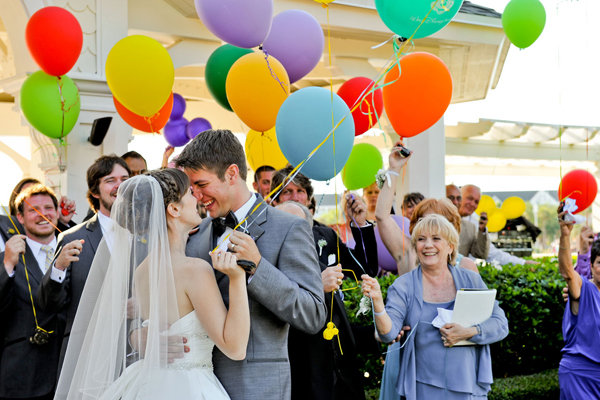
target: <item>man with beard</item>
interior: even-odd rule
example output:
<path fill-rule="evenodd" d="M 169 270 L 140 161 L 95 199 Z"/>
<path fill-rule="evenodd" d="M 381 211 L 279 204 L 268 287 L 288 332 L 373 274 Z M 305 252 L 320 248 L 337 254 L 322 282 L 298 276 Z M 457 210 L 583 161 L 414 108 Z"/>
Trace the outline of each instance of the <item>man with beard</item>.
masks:
<path fill-rule="evenodd" d="M 105 236 L 109 251 L 112 245 L 111 235 L 112 221 L 110 217 L 111 208 L 116 198 L 119 185 L 130 177 L 129 168 L 123 159 L 114 155 L 100 157 L 91 165 L 87 171 L 88 192 L 87 197 L 91 207 L 96 213 L 92 218 L 62 233 L 58 238 L 58 244 L 53 266 L 46 273 L 39 288 L 38 294 L 40 305 L 43 310 L 57 312 L 66 311 L 66 326 L 60 356 L 60 367 L 64 358 L 72 325 L 74 320 L 81 295 L 95 254 L 101 239 Z"/>

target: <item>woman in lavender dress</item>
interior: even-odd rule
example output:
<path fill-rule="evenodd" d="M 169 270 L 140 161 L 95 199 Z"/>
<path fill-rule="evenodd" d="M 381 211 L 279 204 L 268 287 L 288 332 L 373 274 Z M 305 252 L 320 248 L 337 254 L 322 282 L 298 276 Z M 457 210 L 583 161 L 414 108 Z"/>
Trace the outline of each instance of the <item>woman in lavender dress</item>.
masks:
<path fill-rule="evenodd" d="M 560 229 L 559 260 L 560 273 L 568 284 L 569 299 L 564 313 L 562 330 L 565 345 L 562 351 L 562 357 L 559 368 L 560 399 L 579 400 L 600 399 L 600 244 L 596 242 L 592 247 L 591 254 L 591 280 L 584 279 L 573 269 L 570 242 L 570 235 L 573 228 L 573 222 L 568 222 L 562 219 L 566 212 L 558 213 Z"/>

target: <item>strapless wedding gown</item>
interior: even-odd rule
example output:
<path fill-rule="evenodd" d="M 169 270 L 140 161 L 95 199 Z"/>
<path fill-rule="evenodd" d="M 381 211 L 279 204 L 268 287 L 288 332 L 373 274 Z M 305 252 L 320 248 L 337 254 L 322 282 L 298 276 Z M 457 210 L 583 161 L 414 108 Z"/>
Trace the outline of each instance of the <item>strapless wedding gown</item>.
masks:
<path fill-rule="evenodd" d="M 193 311 L 175 322 L 169 329 L 169 334 L 185 336 L 190 351 L 163 369 L 147 373 L 142 382 L 143 361 L 136 362 L 128 367 L 124 372 L 108 389 L 101 397 L 102 400 L 120 399 L 125 400 L 201 399 L 212 400 L 229 399 L 228 395 L 213 371 L 212 354 L 214 343 L 208 336 L 202 327 L 194 311 Z"/>

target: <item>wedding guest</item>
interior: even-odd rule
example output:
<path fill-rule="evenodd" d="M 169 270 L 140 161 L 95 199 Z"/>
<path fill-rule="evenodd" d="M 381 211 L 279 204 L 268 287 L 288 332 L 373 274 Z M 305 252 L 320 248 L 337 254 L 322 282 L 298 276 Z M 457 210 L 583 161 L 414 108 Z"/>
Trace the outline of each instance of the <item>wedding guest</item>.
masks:
<path fill-rule="evenodd" d="M 37 294 L 40 302 L 40 308 L 49 312 L 66 312 L 66 325 L 61 349 L 60 366 L 65 355 L 72 326 L 90 268 L 100 241 L 105 237 L 110 250 L 112 243 L 112 221 L 110 217 L 111 208 L 116 199 L 119 185 L 129 178 L 129 168 L 123 159 L 114 155 L 99 157 L 87 170 L 88 200 L 95 214 L 92 218 L 60 234 L 58 238 L 58 244 L 54 264 L 46 273 L 43 278 Z"/>
<path fill-rule="evenodd" d="M 484 225 L 483 230 L 477 229 L 476 225 L 462 218 L 460 222 L 459 239 L 459 254 L 465 257 L 470 256 L 486 260 L 489 252 L 490 240 Z M 456 208 L 458 212 L 461 207 L 462 199 L 462 195 L 457 186 L 451 184 L 446 186 L 446 196 Z"/>
<path fill-rule="evenodd" d="M 363 189 L 363 197 L 367 205 L 367 219 L 370 221 L 375 221 L 375 211 L 380 190 L 375 181 L 372 184 L 364 188 Z"/>
<path fill-rule="evenodd" d="M 253 186 L 254 190 L 258 193 L 265 199 L 269 193 L 271 189 L 271 184 L 272 176 L 275 170 L 276 169 L 268 165 L 264 165 L 257 168 L 254 174 L 254 179 Z"/>
<path fill-rule="evenodd" d="M 375 324 L 379 336 L 385 343 L 396 339 L 402 327 L 406 325 L 412 327 L 403 349 L 394 355 L 400 359 L 397 381 L 393 383 L 398 395 L 410 400 L 451 398 L 458 399 L 486 398 L 492 383 L 492 370 L 489 344 L 502 340 L 508 333 L 508 323 L 502 310 L 495 301 L 492 317 L 472 327 L 465 327 L 455 323 L 448 323 L 438 329 L 429 323 L 438 315 L 438 308 L 453 309 L 457 288 L 487 288 L 479 274 L 462 268 L 453 267 L 457 252 L 458 234 L 448 219 L 436 214 L 424 216 L 414 227 L 411 243 L 417 254 L 420 264 L 418 268 L 398 278 L 389 288 L 385 306 L 378 280 L 363 275 L 363 293 L 373 301 Z M 453 346 L 462 340 L 470 340 L 476 344 L 471 346 Z"/>
<path fill-rule="evenodd" d="M 562 331 L 565 344 L 562 350 L 562 357 L 559 368 L 560 399 L 579 400 L 600 399 L 600 247 L 597 243 L 591 246 L 591 279 L 584 278 L 573 268 L 570 241 L 570 236 L 575 222 L 564 221 L 565 212 L 559 210 L 558 220 L 560 227 L 559 252 L 558 253 L 560 273 L 567 283 L 569 297 L 563 317 Z"/>
<path fill-rule="evenodd" d="M 583 226 L 579 238 L 579 248 L 577 256 L 577 261 L 575 266 L 575 270 L 581 275 L 583 279 L 588 279 L 588 280 L 592 278 L 591 269 L 591 249 L 596 238 L 591 227 Z"/>
<path fill-rule="evenodd" d="M 139 153 L 135 151 L 128 151 L 121 156 L 122 159 L 125 160 L 130 171 L 130 176 L 135 176 L 147 172 L 147 163 L 144 157 Z"/>
<path fill-rule="evenodd" d="M 409 193 L 404 196 L 402 206 L 402 214 L 405 218 L 411 219 L 415 207 L 424 199 L 424 195 L 418 192 L 412 192 L 414 193 Z"/>
<path fill-rule="evenodd" d="M 62 335 L 64 317 L 53 311 L 44 311 L 40 306 L 39 302 L 30 300 L 37 290 L 43 275 L 50 266 L 57 242 L 54 233 L 58 217 L 58 201 L 51 189 L 38 183 L 30 185 L 15 198 L 14 205 L 17 217 L 22 226 L 21 234 L 14 233 L 6 242 L 6 249 L 0 256 L 4 263 L 0 271 L 0 319 L 2 323 L 1 337 L 2 349 L 0 360 L 0 399 L 52 399 L 54 395 Z"/>

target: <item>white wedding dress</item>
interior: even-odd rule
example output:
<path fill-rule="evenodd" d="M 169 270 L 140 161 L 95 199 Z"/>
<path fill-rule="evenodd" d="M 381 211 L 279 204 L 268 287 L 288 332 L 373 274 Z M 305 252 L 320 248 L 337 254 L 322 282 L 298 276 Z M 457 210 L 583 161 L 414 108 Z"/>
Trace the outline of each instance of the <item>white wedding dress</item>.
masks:
<path fill-rule="evenodd" d="M 175 321 L 168 331 L 169 335 L 180 335 L 187 338 L 187 345 L 191 351 L 184 353 L 183 358 L 178 358 L 165 369 L 159 369 L 143 377 L 146 382 L 140 382 L 143 360 L 130 365 L 124 372 L 107 390 L 102 396 L 101 400 L 111 400 L 116 399 L 131 400 L 196 399 L 217 400 L 230 398 L 213 372 L 212 355 L 214 344 L 202 327 L 194 311 Z"/>

